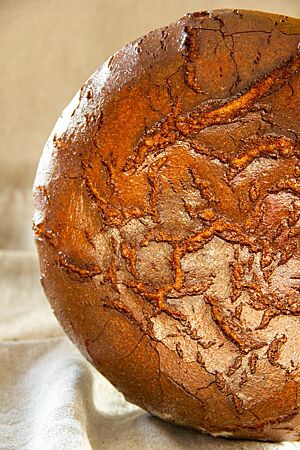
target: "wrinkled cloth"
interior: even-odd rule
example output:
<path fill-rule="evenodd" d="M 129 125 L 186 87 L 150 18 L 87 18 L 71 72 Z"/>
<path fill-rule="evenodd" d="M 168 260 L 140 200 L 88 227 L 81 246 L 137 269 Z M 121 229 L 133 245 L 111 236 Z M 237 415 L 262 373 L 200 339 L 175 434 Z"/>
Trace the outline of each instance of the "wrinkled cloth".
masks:
<path fill-rule="evenodd" d="M 14 250 L 9 243 L 15 242 L 14 233 L 19 235 L 21 226 L 18 221 L 12 226 L 5 226 L 5 223 L 15 223 L 11 219 L 19 216 L 17 210 L 21 208 L 30 212 L 31 195 L 29 187 L 20 192 L 0 191 L 0 212 L 2 233 L 0 242 L 5 249 L 0 250 L 0 437 L 1 450 L 138 450 L 200 449 L 207 450 L 283 450 L 300 449 L 300 443 L 266 443 L 215 438 L 165 422 L 153 417 L 139 408 L 127 402 L 119 392 L 87 362 L 64 334 L 53 315 L 40 286 L 37 256 L 33 246 L 30 232 L 22 236 L 24 250 Z M 30 213 L 23 219 L 30 229 Z"/>

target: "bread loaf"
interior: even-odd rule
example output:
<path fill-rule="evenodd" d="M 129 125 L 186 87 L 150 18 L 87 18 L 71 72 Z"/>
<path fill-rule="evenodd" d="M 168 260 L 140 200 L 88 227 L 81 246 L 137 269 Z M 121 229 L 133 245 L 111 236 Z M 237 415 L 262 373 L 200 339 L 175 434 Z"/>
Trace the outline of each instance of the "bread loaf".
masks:
<path fill-rule="evenodd" d="M 99 68 L 83 86 L 58 121 L 45 147 L 34 185 L 34 233 L 40 259 L 42 284 L 55 314 L 65 331 L 89 361 L 131 401 L 158 417 L 216 435 L 277 441 L 300 439 L 299 390 L 300 338 L 300 248 L 299 151 L 300 121 L 300 20 L 252 11 L 217 10 L 188 14 L 170 26 L 154 31 L 123 48 Z"/>

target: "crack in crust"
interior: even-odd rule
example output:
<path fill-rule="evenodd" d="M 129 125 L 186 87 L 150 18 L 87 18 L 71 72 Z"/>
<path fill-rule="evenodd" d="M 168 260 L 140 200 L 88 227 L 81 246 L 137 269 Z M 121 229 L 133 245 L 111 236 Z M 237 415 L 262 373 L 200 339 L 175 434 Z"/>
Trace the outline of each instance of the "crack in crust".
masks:
<path fill-rule="evenodd" d="M 228 339 L 236 345 L 241 351 L 241 352 L 246 354 L 253 350 L 257 350 L 267 345 L 267 342 L 255 339 L 252 332 L 242 327 L 240 323 L 232 316 L 225 312 L 221 306 L 219 299 L 209 296 L 205 296 L 205 301 L 211 308 L 212 319 L 217 325 L 220 330 L 223 334 Z"/>
<path fill-rule="evenodd" d="M 161 150 L 172 144 L 178 140 L 192 135 L 198 133 L 202 130 L 217 125 L 223 125 L 232 122 L 235 118 L 244 116 L 259 100 L 268 95 L 277 91 L 281 88 L 298 74 L 300 69 L 300 56 L 298 51 L 297 55 L 284 62 L 281 66 L 276 68 L 243 92 L 217 107 L 209 102 L 205 104 L 188 114 L 174 114 L 173 112 L 164 120 L 159 123 L 155 124 L 137 146 L 135 157 L 128 159 L 124 169 L 126 171 L 136 170 L 144 161 L 149 152 L 153 153 L 154 151 Z"/>
<path fill-rule="evenodd" d="M 185 38 L 184 42 L 185 56 L 185 68 L 184 79 L 186 84 L 197 94 L 204 93 L 199 82 L 197 78 L 195 62 L 197 61 L 199 52 L 197 38 L 199 32 L 199 28 L 188 26 L 184 27 Z"/>
<path fill-rule="evenodd" d="M 299 148 L 297 148 L 297 154 L 293 140 L 284 136 L 268 135 L 264 135 L 254 140 L 250 140 L 250 142 L 241 153 L 233 158 L 229 163 L 229 168 L 227 172 L 227 177 L 230 181 L 239 173 L 252 163 L 251 162 L 260 157 L 270 157 L 276 159 L 281 157 L 284 158 L 290 158 L 296 154 L 299 156 Z M 258 190 L 256 185 L 253 185 L 250 194 L 251 200 L 255 201 L 259 195 Z"/>
<path fill-rule="evenodd" d="M 85 264 L 81 266 L 76 262 L 73 258 L 69 257 L 61 252 L 59 252 L 58 257 L 58 265 L 64 269 L 69 273 L 78 275 L 81 278 L 92 278 L 96 276 L 101 274 L 102 272 L 101 268 L 96 264 Z"/>

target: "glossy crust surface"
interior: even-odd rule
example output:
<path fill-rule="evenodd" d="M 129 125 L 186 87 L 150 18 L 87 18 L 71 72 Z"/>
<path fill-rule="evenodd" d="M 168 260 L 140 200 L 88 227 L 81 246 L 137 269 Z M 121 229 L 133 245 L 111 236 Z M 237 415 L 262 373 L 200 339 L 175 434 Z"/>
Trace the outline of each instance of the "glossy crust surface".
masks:
<path fill-rule="evenodd" d="M 40 258 L 42 283 L 53 310 L 66 332 L 89 360 L 132 402 L 162 418 L 217 435 L 270 440 L 299 440 L 300 426 L 299 404 L 300 324 L 300 252 L 299 147 L 300 125 L 300 21 L 286 17 L 247 11 L 217 10 L 186 15 L 176 23 L 147 35 L 122 49 L 97 70 L 81 89 L 57 123 L 45 147 L 36 178 L 34 190 L 34 232 Z"/>

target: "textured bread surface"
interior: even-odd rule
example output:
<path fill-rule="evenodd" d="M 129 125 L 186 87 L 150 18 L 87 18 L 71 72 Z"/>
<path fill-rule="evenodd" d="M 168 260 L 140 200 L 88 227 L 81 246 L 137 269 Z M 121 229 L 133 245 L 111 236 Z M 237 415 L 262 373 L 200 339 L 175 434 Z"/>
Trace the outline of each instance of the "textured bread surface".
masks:
<path fill-rule="evenodd" d="M 190 14 L 170 26 L 155 31 L 128 45 L 102 65 L 83 86 L 57 123 L 44 149 L 34 185 L 34 232 L 40 258 L 42 283 L 53 310 L 66 332 L 87 358 L 130 400 L 158 417 L 217 435 L 278 441 L 300 439 L 299 390 L 300 338 L 300 264 L 300 181 L 299 145 L 300 125 L 300 21 L 283 16 L 247 11 L 217 10 Z"/>

